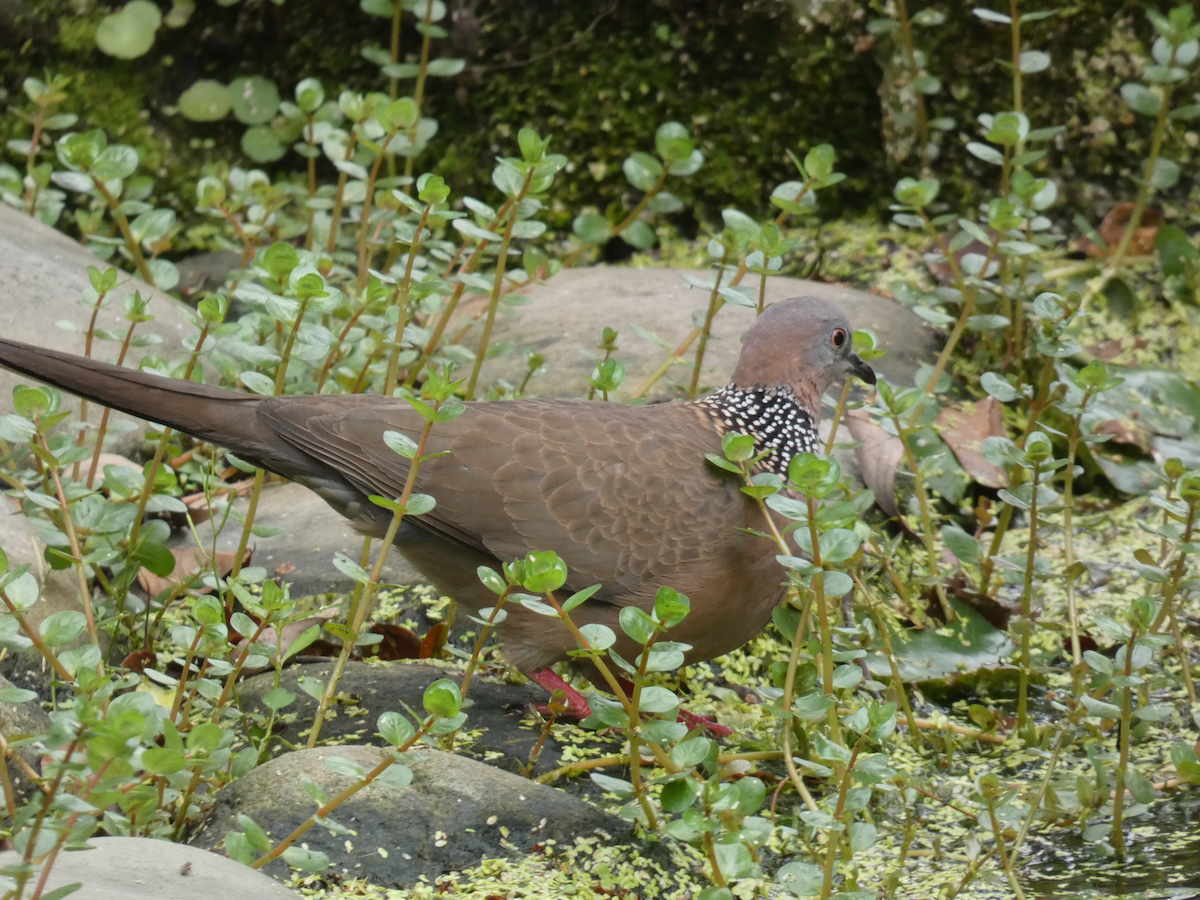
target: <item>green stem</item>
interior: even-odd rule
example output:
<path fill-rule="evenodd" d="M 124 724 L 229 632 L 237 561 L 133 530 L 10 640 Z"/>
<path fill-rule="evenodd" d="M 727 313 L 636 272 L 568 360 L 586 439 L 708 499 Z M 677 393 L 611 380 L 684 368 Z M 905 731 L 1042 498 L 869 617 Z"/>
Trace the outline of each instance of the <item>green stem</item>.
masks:
<path fill-rule="evenodd" d="M 1031 634 L 1033 623 L 1031 612 L 1033 577 L 1037 546 L 1038 504 L 1040 463 L 1035 461 L 1032 470 L 1032 491 L 1030 505 L 1030 532 L 1024 576 L 1024 583 L 1021 598 L 1021 662 L 1020 666 L 1017 723 L 1018 732 L 1024 731 L 1027 720 L 1027 699 L 1029 679 L 1031 668 Z"/>
<path fill-rule="evenodd" d="M 700 330 L 699 341 L 688 391 L 688 400 L 695 399 L 698 392 L 700 375 L 706 348 L 711 333 L 712 321 L 723 305 L 724 301 L 719 292 L 732 251 L 730 248 L 726 248 L 717 271 L 715 283 L 710 293 L 709 302 L 703 326 Z"/>
<path fill-rule="evenodd" d="M 464 397 L 467 401 L 474 399 L 474 394 L 481 368 L 491 336 L 502 290 L 504 274 L 507 263 L 508 251 L 517 219 L 516 208 L 526 194 L 532 181 L 534 170 L 532 166 L 527 172 L 520 191 L 513 200 L 513 209 L 502 236 L 485 323 L 473 364 L 472 371 L 466 386 Z"/>

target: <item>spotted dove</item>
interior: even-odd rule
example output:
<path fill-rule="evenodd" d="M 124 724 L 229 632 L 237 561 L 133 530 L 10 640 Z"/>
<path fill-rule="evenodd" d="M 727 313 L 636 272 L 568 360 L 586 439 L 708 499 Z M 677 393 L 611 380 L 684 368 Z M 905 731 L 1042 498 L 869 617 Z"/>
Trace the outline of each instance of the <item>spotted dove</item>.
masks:
<path fill-rule="evenodd" d="M 774 304 L 750 328 L 730 384 L 701 400 L 652 405 L 536 399 L 468 403 L 462 416 L 434 427 L 426 451 L 447 454 L 422 464 L 416 488 L 434 496 L 437 506 L 427 515 L 406 519 L 395 543 L 403 555 L 441 591 L 476 609 L 492 605 L 496 597 L 478 582 L 476 568 L 522 557 L 532 550 L 556 550 L 569 568 L 568 590 L 600 583 L 603 588 L 572 614 L 577 623 L 603 622 L 618 635 L 615 649 L 629 660 L 638 652 L 618 626 L 619 611 L 628 604 L 651 610 L 658 587 L 668 585 L 691 598 L 691 614 L 668 636 L 691 646 L 686 661 L 703 661 L 736 649 L 763 629 L 782 593 L 783 574 L 772 542 L 746 532 L 763 527 L 759 507 L 739 490 L 739 480 L 706 462 L 705 453 L 720 453 L 723 433 L 752 433 L 758 452 L 770 451 L 759 467 L 783 474 L 792 455 L 820 448 L 817 430 L 823 393 L 850 374 L 874 384 L 874 372 L 852 351 L 850 323 L 836 305 L 807 296 Z M 245 459 L 312 489 L 363 532 L 382 536 L 392 514 L 369 501 L 369 495 L 400 496 L 411 463 L 388 448 L 383 434 L 391 429 L 417 439 L 424 423 L 404 400 L 376 395 L 265 397 L 176 380 L 0 339 L 0 365 L 122 411 L 161 423 L 226 448 Z M 516 606 L 499 629 L 507 661 L 547 688 L 562 686 L 548 666 L 567 659 L 576 642 L 561 623 Z"/>

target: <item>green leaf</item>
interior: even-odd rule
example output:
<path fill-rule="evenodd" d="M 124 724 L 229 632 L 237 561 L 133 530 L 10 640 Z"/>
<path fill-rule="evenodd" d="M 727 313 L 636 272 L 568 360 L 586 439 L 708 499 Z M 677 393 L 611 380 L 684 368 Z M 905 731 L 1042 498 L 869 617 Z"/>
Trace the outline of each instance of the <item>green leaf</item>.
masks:
<path fill-rule="evenodd" d="M 157 775 L 169 775 L 180 771 L 186 766 L 186 759 L 183 753 L 177 750 L 154 747 L 146 749 L 142 755 L 142 764 L 145 771 L 150 774 Z"/>
<path fill-rule="evenodd" d="M 467 62 L 463 59 L 439 58 L 429 62 L 426 69 L 427 75 L 439 77 L 449 77 L 459 75 L 464 69 Z"/>
<path fill-rule="evenodd" d="M 652 685 L 643 687 L 640 698 L 639 707 L 642 712 L 654 714 L 660 714 L 670 712 L 679 706 L 679 699 L 673 692 L 666 688 L 659 686 Z"/>
<path fill-rule="evenodd" d="M 413 779 L 413 771 L 406 766 L 394 762 L 378 776 L 375 782 L 394 790 L 401 790 L 409 786 Z"/>
<path fill-rule="evenodd" d="M 954 525 L 944 525 L 941 530 L 941 535 L 946 546 L 960 561 L 970 564 L 976 564 L 980 561 L 982 550 L 979 540 Z"/>
<path fill-rule="evenodd" d="M 38 698 L 36 692 L 11 686 L 0 688 L 0 703 L 9 704 L 17 704 L 26 702 Z"/>
<path fill-rule="evenodd" d="M 1019 63 L 1019 68 L 1021 73 L 1026 74 L 1032 74 L 1044 71 L 1050 67 L 1051 61 L 1050 55 L 1042 51 L 1034 50 L 1020 52 Z"/>
<path fill-rule="evenodd" d="M 789 862 L 780 868 L 775 876 L 776 882 L 787 891 L 792 894 L 803 897 L 813 896 L 821 892 L 823 886 L 824 874 L 821 868 L 811 863 L 799 862 Z"/>
<path fill-rule="evenodd" d="M 278 112 L 281 98 L 274 82 L 261 76 L 245 76 L 234 79 L 229 86 L 232 113 L 238 121 L 246 125 L 263 125 L 270 121 Z"/>
<path fill-rule="evenodd" d="M 330 861 L 327 855 L 320 851 L 305 849 L 298 845 L 292 845 L 285 850 L 282 855 L 283 860 L 291 867 L 311 872 L 319 872 L 329 867 Z"/>
<path fill-rule="evenodd" d="M 649 615 L 636 606 L 625 606 L 620 610 L 619 619 L 622 630 L 633 640 L 639 644 L 644 644 L 653 637 L 657 629 L 657 625 Z"/>
<path fill-rule="evenodd" d="M 1180 168 L 1178 164 L 1171 160 L 1164 157 L 1157 157 L 1149 180 L 1152 187 L 1162 190 L 1171 188 L 1180 180 Z"/>
<path fill-rule="evenodd" d="M 95 39 L 97 48 L 108 55 L 120 59 L 136 59 L 149 51 L 154 42 L 156 32 L 162 23 L 162 14 L 158 7 L 149 0 L 131 0 L 120 11 L 104 16 L 97 25 Z"/>
<path fill-rule="evenodd" d="M 83 613 L 76 610 L 64 610 L 51 615 L 44 620 L 39 627 L 39 633 L 44 643 L 53 648 L 71 643 L 81 635 L 86 627 L 87 621 Z"/>
<path fill-rule="evenodd" d="M 575 235 L 588 244 L 604 244 L 611 235 L 612 229 L 605 217 L 597 214 L 583 214 L 574 219 L 573 228 Z"/>
<path fill-rule="evenodd" d="M 462 696 L 458 685 L 453 681 L 443 678 L 432 683 L 424 692 L 423 703 L 425 710 L 432 715 L 442 718 L 451 718 L 458 715 L 462 704 Z"/>
<path fill-rule="evenodd" d="M 700 791 L 700 786 L 694 778 L 683 778 L 671 782 L 663 787 L 660 801 L 664 809 L 668 812 L 678 814 L 692 806 Z"/>
<path fill-rule="evenodd" d="M 1123 84 L 1120 90 L 1121 95 L 1127 104 L 1136 112 L 1149 116 L 1156 116 L 1161 108 L 1161 100 L 1157 94 L 1145 85 L 1134 82 Z"/>
<path fill-rule="evenodd" d="M 1000 166 L 1004 164 L 1004 154 L 994 148 L 979 142 L 969 142 L 966 146 L 967 151 L 976 157 L 991 164 Z"/>
<path fill-rule="evenodd" d="M 561 604 L 562 609 L 564 613 L 570 612 L 580 605 L 601 589 L 602 585 L 596 584 L 577 592 L 573 594 Z"/>
<path fill-rule="evenodd" d="M 623 164 L 623 170 L 630 183 L 636 188 L 643 191 L 647 191 L 651 189 L 661 175 L 663 170 L 662 164 L 649 154 L 642 152 L 635 152 L 628 157 Z"/>
<path fill-rule="evenodd" d="M 1194 266 L 1200 255 L 1187 233 L 1174 225 L 1162 225 L 1156 230 L 1154 239 L 1155 247 L 1158 253 L 1163 273 L 1170 276 L 1183 275 L 1190 266 Z"/>
<path fill-rule="evenodd" d="M 632 222 L 620 232 L 621 239 L 636 249 L 647 249 L 655 244 L 657 238 L 655 231 L 644 221 L 639 219 Z"/>
<path fill-rule="evenodd" d="M 842 528 L 834 528 L 818 536 L 822 564 L 843 562 L 853 556 L 857 551 L 861 543 L 861 539 L 855 531 Z"/>
<path fill-rule="evenodd" d="M 249 157 L 256 162 L 264 163 L 276 161 L 285 155 L 287 148 L 273 129 L 266 125 L 256 125 L 247 129 L 243 134 L 241 140 L 241 149 Z"/>
<path fill-rule="evenodd" d="M 396 747 L 401 747 L 415 735 L 416 731 L 411 722 L 397 712 L 389 711 L 380 715 L 377 726 L 379 734 L 389 743 Z"/>
<path fill-rule="evenodd" d="M 659 156 L 668 164 L 685 161 L 691 156 L 694 146 L 691 136 L 685 126 L 677 122 L 666 122 L 657 129 L 655 137 L 655 149 Z"/>
<path fill-rule="evenodd" d="M 180 111 L 185 118 L 197 122 L 208 122 L 222 120 L 229 112 L 232 106 L 232 97 L 224 84 L 213 80 L 201 79 L 193 83 L 179 98 Z"/>

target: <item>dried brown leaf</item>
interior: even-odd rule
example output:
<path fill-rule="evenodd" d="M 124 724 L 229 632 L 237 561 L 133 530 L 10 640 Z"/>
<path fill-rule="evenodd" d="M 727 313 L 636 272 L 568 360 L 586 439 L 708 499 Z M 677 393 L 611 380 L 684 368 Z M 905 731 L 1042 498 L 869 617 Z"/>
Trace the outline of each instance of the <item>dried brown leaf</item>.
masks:
<path fill-rule="evenodd" d="M 854 452 L 861 471 L 864 485 L 874 492 L 877 504 L 891 517 L 900 513 L 895 498 L 895 472 L 904 457 L 904 449 L 900 440 L 872 422 L 865 410 L 852 410 L 845 415 L 844 424 L 859 445 Z"/>
<path fill-rule="evenodd" d="M 1008 481 L 1007 476 L 1003 469 L 987 461 L 982 454 L 982 444 L 988 436 L 1006 436 L 1000 404 L 994 397 L 988 397 L 974 404 L 968 404 L 963 408 L 945 407 L 939 415 L 938 423 L 941 437 L 952 450 L 965 471 L 978 483 L 991 488 L 1007 487 Z"/>

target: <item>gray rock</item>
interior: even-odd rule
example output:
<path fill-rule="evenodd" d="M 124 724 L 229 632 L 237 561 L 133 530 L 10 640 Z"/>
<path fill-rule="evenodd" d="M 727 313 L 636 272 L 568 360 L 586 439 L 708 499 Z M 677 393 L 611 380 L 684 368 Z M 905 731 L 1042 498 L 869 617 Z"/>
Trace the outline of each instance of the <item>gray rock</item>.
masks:
<path fill-rule="evenodd" d="M 343 592 L 353 587 L 353 580 L 336 569 L 332 562 L 335 554 L 341 553 L 358 562 L 364 538 L 314 493 L 298 484 L 273 482 L 266 485 L 261 493 L 254 525 L 283 527 L 285 532 L 268 538 L 252 537 L 250 546 L 254 547 L 253 564 L 273 572 L 284 566 L 293 597 L 318 595 L 330 592 Z M 413 584 L 423 581 L 418 573 L 398 552 L 389 554 L 382 573 L 383 582 L 393 584 Z M 231 518 L 216 539 L 216 550 L 236 552 L 241 535 L 241 525 Z M 211 548 L 213 523 L 210 519 L 196 527 L 202 546 Z M 169 544 L 174 547 L 191 546 L 195 541 L 189 529 L 175 532 Z M 380 541 L 373 541 L 371 561 L 377 557 Z M 238 509 L 245 510 L 248 502 L 243 498 L 236 501 Z"/>
<path fill-rule="evenodd" d="M 0 331 L 5 337 L 72 353 L 83 353 L 85 344 L 83 331 L 69 331 L 54 327 L 57 320 L 67 320 L 85 330 L 92 311 L 79 302 L 85 290 L 91 290 L 86 268 L 91 264 L 103 270 L 108 267 L 85 248 L 63 234 L 7 206 L 0 203 Z M 124 332 L 128 324 L 121 317 L 121 299 L 134 290 L 153 298 L 148 310 L 155 318 L 139 325 L 136 334 L 155 334 L 162 339 L 162 344 L 130 348 L 125 364 L 133 365 L 148 353 L 174 358 L 182 354 L 181 340 L 195 331 L 184 315 L 184 304 L 124 272 L 107 308 L 100 312 L 96 326 Z M 111 419 L 123 424 L 110 426 L 113 450 L 128 452 L 145 430 L 140 421 L 116 414 Z M 12 387 L 31 380 L 0 369 L 0 412 L 10 410 Z M 104 360 L 115 360 L 118 345 L 99 341 L 93 345 L 93 357 Z M 115 431 L 136 423 L 136 431 Z M 93 405 L 89 420 L 99 421 Z M 78 401 L 72 400 L 73 408 L 78 409 Z"/>
<path fill-rule="evenodd" d="M 30 520 L 5 502 L 0 502 L 0 546 L 8 558 L 9 572 L 28 564 L 31 572 L 41 586 L 41 594 L 36 603 L 21 614 L 29 629 L 37 629 L 50 614 L 69 609 L 81 609 L 77 579 L 73 569 L 53 570 L 44 561 L 45 546 L 39 538 Z M 30 648 L 10 655 L 0 662 L 0 673 L 22 687 L 33 690 L 44 696 L 48 695 L 52 671 L 37 649 Z M 78 646 L 87 640 L 86 634 L 71 646 Z"/>
<path fill-rule="evenodd" d="M 38 699 L 20 703 L 0 703 L 0 733 L 9 741 L 30 735 L 46 734 L 50 729 L 52 724 L 49 716 L 42 708 Z M 8 765 L 8 772 L 14 791 L 14 801 L 21 806 L 36 789 L 19 765 Z M 36 746 L 26 745 L 15 750 L 21 759 L 40 775 L 42 753 Z M 15 687 L 8 679 L 0 677 L 0 688 Z"/>
<path fill-rule="evenodd" d="M 334 834 L 317 824 L 302 837 L 307 847 L 327 853 L 336 871 L 388 886 L 409 886 L 423 876 L 429 879 L 478 864 L 483 858 L 510 857 L 529 852 L 536 844 L 551 839 L 564 843 L 598 833 L 613 841 L 627 841 L 633 836 L 630 824 L 567 794 L 463 757 L 424 748 L 406 753 L 403 763 L 413 771 L 412 783 L 400 790 L 375 782 L 354 795 L 331 814 L 334 821 L 353 830 L 353 834 Z M 240 830 L 236 814 L 247 814 L 277 842 L 288 835 L 317 809 L 300 782 L 307 775 L 331 797 L 353 784 L 353 778 L 333 772 L 325 762 L 330 757 L 344 757 L 368 771 L 382 761 L 384 751 L 373 747 L 349 745 L 291 752 L 264 764 L 216 793 L 212 809 L 191 843 L 214 848 L 230 830 Z M 281 875 L 287 870 L 278 859 L 263 870 Z"/>
<path fill-rule="evenodd" d="M 83 887 L 73 896 L 90 900 L 211 900 L 216 897 L 226 900 L 297 900 L 298 896 L 270 877 L 221 855 L 207 852 L 196 847 L 139 837 L 96 837 L 88 841 L 94 849 L 59 853 L 47 881 L 47 892 L 72 883 L 82 883 Z M 0 854 L 0 867 L 15 863 L 20 858 L 12 851 Z"/>
<path fill-rule="evenodd" d="M 176 262 L 176 266 L 179 276 L 178 288 L 185 297 L 192 293 L 200 290 L 217 291 L 221 288 L 230 272 L 238 266 L 241 260 L 241 253 L 233 251 L 221 250 L 192 255 Z"/>
<path fill-rule="evenodd" d="M 413 660 L 386 664 L 349 661 L 339 683 L 339 693 L 353 697 L 354 716 L 342 704 L 334 707 L 335 716 L 326 719 L 321 732 L 321 740 L 384 744 L 375 734 L 379 716 L 385 711 L 404 711 L 404 704 L 419 711 L 425 689 L 438 678 L 448 678 L 460 684 L 463 672 L 428 661 Z M 472 702 L 465 728 L 480 737 L 456 742 L 455 749 L 515 773 L 527 761 L 541 729 L 520 725 L 530 704 L 547 702 L 546 692 L 532 684 L 518 685 L 486 681 L 477 673 L 467 692 Z M 296 721 L 276 729 L 276 733 L 291 744 L 304 743 L 319 703 L 299 688 L 296 681 L 302 677 L 327 681 L 333 669 L 332 661 L 289 666 L 281 674 L 280 685 L 298 697 L 284 712 L 296 714 Z M 274 688 L 274 671 L 255 676 L 239 686 L 240 708 L 265 710 L 260 698 Z M 537 775 L 560 765 L 562 746 L 553 733 L 544 743 L 536 770 Z"/>
<path fill-rule="evenodd" d="M 690 287 L 681 276 L 706 277 L 705 271 L 662 268 L 639 268 L 600 266 L 563 270 L 546 283 L 523 290 L 533 301 L 512 314 L 498 315 L 491 345 L 512 340 L 520 350 L 533 349 L 547 358 L 545 369 L 532 378 L 526 391 L 533 396 L 586 397 L 595 361 L 602 354 L 596 349 L 603 326 L 614 327 L 620 332 L 620 349 L 613 355 L 626 366 L 626 376 L 617 398 L 627 397 L 666 359 L 667 351 L 635 334 L 630 325 L 640 325 L 676 347 L 693 328 L 693 313 L 707 309 L 708 292 Z M 905 307 L 891 299 L 839 285 L 775 276 L 767 280 L 767 303 L 802 295 L 822 297 L 843 307 L 855 327 L 874 329 L 888 355 L 872 363 L 891 380 L 910 383 L 918 366 L 935 356 L 938 344 L 927 324 Z M 726 384 L 740 352 L 741 337 L 754 321 L 755 310 L 728 305 L 717 314 L 705 355 L 701 381 L 706 389 Z M 487 360 L 481 370 L 481 385 L 490 385 L 502 379 L 519 386 L 527 368 L 521 352 Z M 694 345 L 681 365 L 669 372 L 650 395 L 651 400 L 678 396 L 690 380 Z M 474 350 L 483 326 L 475 322 L 463 343 Z M 481 297 L 464 303 L 466 314 L 482 312 Z"/>

